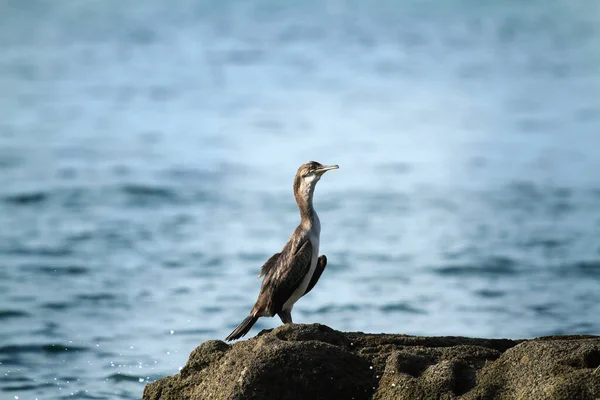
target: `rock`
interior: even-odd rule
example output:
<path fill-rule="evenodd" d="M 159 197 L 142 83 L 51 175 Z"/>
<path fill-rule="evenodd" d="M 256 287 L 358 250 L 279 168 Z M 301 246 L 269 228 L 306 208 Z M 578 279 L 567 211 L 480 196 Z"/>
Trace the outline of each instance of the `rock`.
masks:
<path fill-rule="evenodd" d="M 565 337 L 555 336 L 524 342 L 506 351 L 497 361 L 483 369 L 479 375 L 479 384 L 471 394 L 471 398 L 556 399 L 600 399 L 600 374 L 594 373 L 594 369 L 600 364 L 600 337 L 577 336 Z"/>
<path fill-rule="evenodd" d="M 483 339 L 459 337 L 421 337 L 385 334 L 342 333 L 320 324 L 305 325 L 289 323 L 270 331 L 263 331 L 253 338 L 230 345 L 214 340 L 203 343 L 192 352 L 186 365 L 179 374 L 148 384 L 144 391 L 143 400 L 260 399 L 378 399 L 458 399 L 473 400 L 496 399 L 600 399 L 600 371 L 595 371 L 600 364 L 600 336 L 556 336 L 529 340 Z"/>

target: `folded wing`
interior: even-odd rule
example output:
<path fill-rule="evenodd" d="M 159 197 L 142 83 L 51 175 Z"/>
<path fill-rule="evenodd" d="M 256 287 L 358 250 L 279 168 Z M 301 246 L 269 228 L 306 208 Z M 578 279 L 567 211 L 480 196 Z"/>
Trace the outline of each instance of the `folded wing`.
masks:
<path fill-rule="evenodd" d="M 304 294 L 305 295 L 311 291 L 314 286 L 315 286 L 323 272 L 327 264 L 327 259 L 325 255 L 321 255 L 318 259 L 318 260 L 316 268 Z"/>
<path fill-rule="evenodd" d="M 258 278 L 266 274 L 273 268 L 274 268 L 281 253 L 276 253 L 268 259 L 265 263 L 261 268 L 261 270 L 258 276 Z"/>
<path fill-rule="evenodd" d="M 257 306 L 271 315 L 274 315 L 282 310 L 283 305 L 292 295 L 302 282 L 304 278 L 309 271 L 312 257 L 312 246 L 310 241 L 307 237 L 304 241 L 299 242 L 297 246 L 286 246 L 277 259 L 274 265 L 270 266 L 267 270 L 261 288 L 261 293 L 257 302 Z M 293 252 L 292 247 L 298 249 Z"/>

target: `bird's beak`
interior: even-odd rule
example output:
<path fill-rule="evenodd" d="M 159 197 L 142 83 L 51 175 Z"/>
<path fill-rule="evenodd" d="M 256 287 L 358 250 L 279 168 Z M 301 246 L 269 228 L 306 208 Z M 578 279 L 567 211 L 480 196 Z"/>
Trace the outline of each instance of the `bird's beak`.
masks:
<path fill-rule="evenodd" d="M 320 175 L 324 174 L 325 172 L 329 170 L 337 169 L 340 167 L 337 165 L 332 165 L 328 166 L 324 166 L 314 171 Z"/>

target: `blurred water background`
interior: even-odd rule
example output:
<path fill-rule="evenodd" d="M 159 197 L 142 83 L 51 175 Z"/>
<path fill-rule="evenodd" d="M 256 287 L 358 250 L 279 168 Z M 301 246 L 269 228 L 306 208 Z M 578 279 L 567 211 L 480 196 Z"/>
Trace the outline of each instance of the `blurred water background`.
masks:
<path fill-rule="evenodd" d="M 340 169 L 326 174 L 317 187 L 314 201 L 322 222 L 321 250 L 330 262 L 317 287 L 294 307 L 295 322 L 320 322 L 338 330 L 435 335 L 524 338 L 553 334 L 600 333 L 600 5 L 597 1 L 324 1 L 59 1 L 0 1 L 0 399 L 137 399 L 148 381 L 176 373 L 196 346 L 207 339 L 223 339 L 251 309 L 260 285 L 255 278 L 263 262 L 282 247 L 300 219 L 292 195 L 292 179 L 299 164 L 309 160 L 340 164 Z M 250 334 L 279 325 L 279 319 L 262 319 Z"/>

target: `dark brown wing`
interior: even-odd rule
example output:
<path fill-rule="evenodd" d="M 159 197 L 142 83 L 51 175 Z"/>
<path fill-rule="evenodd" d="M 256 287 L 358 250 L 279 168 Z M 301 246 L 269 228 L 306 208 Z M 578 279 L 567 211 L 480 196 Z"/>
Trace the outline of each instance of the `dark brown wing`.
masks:
<path fill-rule="evenodd" d="M 314 286 L 315 286 L 324 270 L 327 264 L 327 259 L 325 255 L 321 255 L 318 259 L 318 260 L 316 268 L 304 294 L 305 295 L 311 291 Z"/>
<path fill-rule="evenodd" d="M 276 264 L 279 257 L 281 253 L 276 253 L 268 259 L 262 267 L 258 277 L 259 278 L 264 275 L 268 273 Z"/>
<path fill-rule="evenodd" d="M 310 240 L 307 238 L 296 246 L 286 246 L 280 254 L 275 267 L 270 269 L 267 273 L 263 282 L 259 299 L 256 305 L 261 305 L 273 315 L 281 310 L 285 303 L 299 286 L 310 269 L 310 265 L 312 257 L 312 246 Z M 296 247 L 297 251 L 293 252 L 292 247 Z"/>

